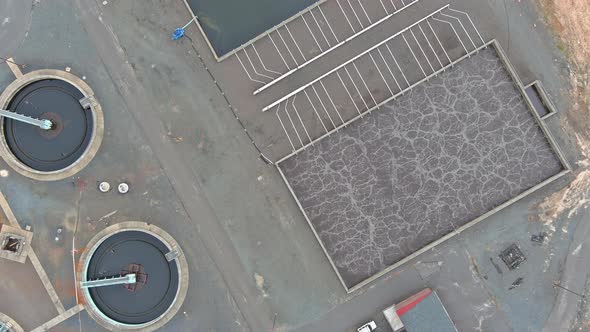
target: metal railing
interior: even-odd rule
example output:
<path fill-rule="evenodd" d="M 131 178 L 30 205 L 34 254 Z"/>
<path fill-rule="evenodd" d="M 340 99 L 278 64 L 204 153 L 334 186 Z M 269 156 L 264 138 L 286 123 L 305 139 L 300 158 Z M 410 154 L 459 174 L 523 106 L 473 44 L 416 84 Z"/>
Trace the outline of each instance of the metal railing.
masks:
<path fill-rule="evenodd" d="M 368 14 L 365 8 L 360 0 L 336 0 L 339 10 L 335 15 L 345 19 L 351 30 L 342 32 L 344 36 L 339 37 L 333 29 L 333 25 L 324 13 L 324 3 L 299 15 L 300 20 L 306 28 L 306 33 L 313 41 L 314 48 L 306 49 L 298 42 L 289 28 L 290 24 L 299 21 L 298 18 L 269 32 L 265 36 L 272 45 L 272 54 L 264 54 L 268 57 L 279 57 L 284 67 L 271 69 L 271 66 L 263 61 L 263 57 L 256 47 L 256 43 L 261 43 L 262 39 L 243 48 L 234 54 L 250 81 L 263 84 L 252 93 L 256 95 L 308 65 L 375 27 L 400 12 L 419 1 L 415 0 L 406 3 L 401 0 L 401 7 L 396 6 L 394 0 L 390 0 L 391 8 L 380 0 L 383 16 L 374 21 Z M 314 55 L 308 59 L 305 55 L 304 49 Z M 255 53 L 256 57 L 250 55 Z"/>
<path fill-rule="evenodd" d="M 114 285 L 129 284 L 136 284 L 136 274 L 132 273 L 122 276 L 122 275 L 111 277 L 100 278 L 92 280 L 82 281 L 81 284 L 81 288 L 90 288 L 110 286 Z"/>
<path fill-rule="evenodd" d="M 9 111 L 0 109 L 0 116 L 5 117 L 32 125 L 36 126 L 44 130 L 50 130 L 54 124 L 50 120 L 44 119 L 38 119 L 24 115 Z"/>
<path fill-rule="evenodd" d="M 264 107 L 263 111 L 274 110 L 280 125 L 290 145 L 292 152 L 278 161 L 279 162 L 299 152 L 323 138 L 353 122 L 365 114 L 402 95 L 418 85 L 439 74 L 473 52 L 487 45 L 467 13 L 453 9 L 447 4 L 416 22 L 312 80 Z M 440 38 L 442 27 L 447 27 L 457 43 L 451 45 L 444 45 L 450 43 L 449 38 Z M 334 94 L 341 93 L 347 99 L 348 108 L 336 104 Z M 364 67 L 378 74 L 370 83 L 366 73 L 360 69 L 361 63 L 369 63 Z M 376 89 L 386 94 L 379 96 L 375 94 Z M 460 52 L 451 49 L 458 44 Z M 327 80 L 335 83 L 327 87 Z"/>

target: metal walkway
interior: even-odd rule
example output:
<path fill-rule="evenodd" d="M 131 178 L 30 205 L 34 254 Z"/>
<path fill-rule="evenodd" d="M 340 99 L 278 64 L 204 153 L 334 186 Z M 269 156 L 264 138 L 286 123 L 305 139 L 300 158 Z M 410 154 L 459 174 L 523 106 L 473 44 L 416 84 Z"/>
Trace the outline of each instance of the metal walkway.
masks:
<path fill-rule="evenodd" d="M 6 110 L 0 109 L 0 116 L 5 117 L 32 125 L 36 126 L 44 130 L 48 130 L 52 128 L 53 124 L 50 120 L 44 119 L 37 119 L 32 117 L 17 113 Z"/>
<path fill-rule="evenodd" d="M 81 288 L 91 288 L 108 286 L 126 284 L 136 284 L 136 274 L 128 274 L 124 276 L 106 277 L 93 280 L 83 281 L 81 283 Z"/>

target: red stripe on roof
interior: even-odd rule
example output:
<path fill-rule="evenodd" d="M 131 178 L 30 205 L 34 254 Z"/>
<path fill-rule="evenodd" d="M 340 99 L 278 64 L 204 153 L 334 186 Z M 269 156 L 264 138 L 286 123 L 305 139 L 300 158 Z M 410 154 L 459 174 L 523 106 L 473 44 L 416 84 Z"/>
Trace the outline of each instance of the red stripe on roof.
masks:
<path fill-rule="evenodd" d="M 400 317 L 409 311 L 413 308 L 432 293 L 432 289 L 426 288 L 398 304 L 396 311 L 397 315 Z"/>

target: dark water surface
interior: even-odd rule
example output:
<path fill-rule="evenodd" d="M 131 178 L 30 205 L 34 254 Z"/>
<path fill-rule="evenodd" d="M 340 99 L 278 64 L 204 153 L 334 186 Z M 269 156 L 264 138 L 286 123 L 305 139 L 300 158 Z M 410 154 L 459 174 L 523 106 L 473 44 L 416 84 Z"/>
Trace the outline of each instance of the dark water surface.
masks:
<path fill-rule="evenodd" d="M 76 87 L 64 81 L 51 79 L 46 79 L 29 84 L 18 92 L 8 105 L 8 110 L 21 114 L 40 119 L 50 119 L 54 125 L 52 129 L 46 131 L 34 126 L 18 121 L 10 119 L 4 119 L 4 133 L 8 147 L 21 162 L 36 170 L 47 172 L 60 170 L 69 166 L 78 160 L 84 152 L 90 142 L 92 134 L 93 120 L 91 110 L 84 109 L 78 101 L 85 96 Z"/>
<path fill-rule="evenodd" d="M 319 0 L 188 0 L 189 5 L 196 15 L 214 49 L 218 56 L 222 56 L 246 42 L 318 1 Z"/>
<path fill-rule="evenodd" d="M 97 307 L 107 316 L 116 321 L 127 324 L 143 324 L 158 318 L 167 311 L 174 301 L 178 287 L 179 277 L 176 261 L 168 262 L 164 255 L 169 251 L 166 245 L 152 235 L 139 231 L 125 231 L 115 234 L 107 239 L 98 247 L 90 260 L 87 272 L 87 279 L 93 279 L 116 276 L 124 273 L 130 264 L 138 264 L 142 266 L 146 283 L 138 290 L 131 292 L 121 285 L 91 288 L 90 294 Z"/>

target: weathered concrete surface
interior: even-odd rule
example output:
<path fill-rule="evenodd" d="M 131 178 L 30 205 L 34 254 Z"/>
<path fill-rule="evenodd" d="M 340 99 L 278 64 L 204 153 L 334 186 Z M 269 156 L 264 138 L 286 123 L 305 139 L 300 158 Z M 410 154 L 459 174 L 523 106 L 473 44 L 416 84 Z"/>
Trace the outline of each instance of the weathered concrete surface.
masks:
<path fill-rule="evenodd" d="M 56 316 L 58 312 L 51 301 L 41 281 L 37 275 L 33 266 L 29 260 L 24 264 L 6 260 L 7 259 L 0 259 L 0 293 L 3 301 L 0 301 L 0 311 L 14 319 L 24 330 L 29 331 Z"/>
<path fill-rule="evenodd" d="M 0 57 L 8 58 L 22 43 L 30 29 L 32 8 L 35 5 L 33 0 L 8 0 L 0 2 L 0 39 L 2 42 L 2 50 L 0 50 Z"/>
<path fill-rule="evenodd" d="M 87 80 L 105 110 L 105 136 L 102 147 L 94 160 L 75 178 L 42 184 L 25 179 L 9 169 L 9 175 L 0 185 L 20 222 L 33 226 L 35 236 L 32 244 L 66 308 L 74 307 L 76 300 L 71 250 L 74 236 L 76 250 L 83 251 L 87 242 L 95 233 L 109 224 L 127 220 L 142 220 L 159 226 L 171 234 L 181 245 L 188 260 L 192 282 L 185 302 L 178 315 L 164 327 L 174 331 L 195 329 L 205 330 L 216 328 L 228 331 L 242 331 L 248 329 L 225 285 L 224 280 L 199 239 L 199 228 L 190 221 L 152 150 L 130 114 L 125 102 L 120 96 L 80 21 L 78 11 L 69 1 L 38 2 L 33 13 L 31 30 L 21 47 L 11 54 L 16 59 L 28 64 L 27 70 L 71 67 L 74 74 Z M 113 185 L 123 181 L 130 183 L 131 191 L 123 197 L 112 190 L 109 194 L 100 194 L 96 188 L 99 180 L 107 180 Z M 82 331 L 101 331 L 101 327 L 92 320 L 82 320 Z M 14 78 L 6 65 L 0 68 L 1 81 Z M 58 226 L 64 229 L 58 241 L 54 240 Z M 169 36 L 167 32 L 156 36 L 168 42 Z M 159 138 L 169 139 L 164 133 L 153 132 Z M 36 326 L 52 317 L 42 317 Z M 79 330 L 77 319 L 71 318 L 75 323 L 75 330 Z M 19 306 L 19 310 L 25 310 L 28 306 Z M 15 301 L 21 299 L 15 294 Z M 0 168 L 8 168 L 4 163 Z"/>
<path fill-rule="evenodd" d="M 153 110 L 164 129 L 152 138 L 169 144 L 172 157 L 168 158 L 166 167 L 182 167 L 191 177 L 180 177 L 173 170 L 167 173 L 177 178 L 172 181 L 176 191 L 185 197 L 184 207 L 196 211 L 191 224 L 199 228 L 206 239 L 231 247 L 222 249 L 224 253 L 235 249 L 240 260 L 223 278 L 238 279 L 240 283 L 254 288 L 255 293 L 247 302 L 248 310 L 259 311 L 266 306 L 272 307 L 272 314 L 260 314 L 255 319 L 266 320 L 270 326 L 277 311 L 276 326 L 297 326 L 302 317 L 309 317 L 330 307 L 333 299 L 343 291 L 332 270 L 325 263 L 325 258 L 316 255 L 320 247 L 307 225 L 296 222 L 299 214 L 295 203 L 289 196 L 276 170 L 261 160 L 227 107 L 227 103 L 198 59 L 188 39 L 184 39 L 179 43 L 170 42 L 167 27 L 176 25 L 178 20 L 177 11 L 184 12 L 182 7 L 168 7 L 155 1 L 142 8 L 121 2 L 111 7 L 106 6 L 103 21 L 112 24 L 121 43 L 135 45 L 126 49 L 126 54 L 139 83 L 143 84 Z M 179 190 L 177 186 L 181 181 L 184 188 L 198 182 L 219 223 L 232 242 L 221 241 L 207 227 L 200 207 L 195 207 L 194 194 L 184 195 L 193 188 Z M 213 61 L 205 45 L 195 43 L 204 58 Z M 140 108 L 138 118 L 143 118 L 147 112 Z M 165 50 L 153 47 L 160 44 L 169 45 Z M 129 24 L 129 17 L 137 17 L 133 24 Z M 311 287 L 314 291 L 300 292 Z M 235 295 L 241 301 L 243 295 Z"/>
<path fill-rule="evenodd" d="M 199 238 L 199 233 L 218 239 L 202 228 L 199 219 L 190 220 L 183 203 L 193 204 L 189 194 L 181 204 L 168 176 L 157 159 L 168 156 L 154 150 L 155 137 L 175 147 L 175 163 L 188 165 L 195 177 L 180 179 L 190 185 L 197 178 L 231 242 L 238 254 L 245 273 L 238 276 L 259 289 L 259 294 L 249 305 L 268 304 L 277 315 L 276 324 L 286 330 L 317 331 L 336 331 L 351 330 L 378 310 L 424 286 L 417 271 L 406 267 L 379 280 L 369 289 L 346 295 L 322 253 L 321 249 L 274 168 L 262 163 L 213 82 L 218 82 L 240 117 L 249 113 L 248 132 L 276 129 L 276 117 L 259 115 L 259 106 L 327 68 L 391 34 L 407 20 L 426 15 L 430 9 L 448 3 L 441 0 L 420 1 L 419 6 L 382 28 L 322 63 L 302 71 L 296 82 L 284 85 L 262 99 L 254 99 L 237 60 L 216 64 L 195 26 L 187 28 L 187 37 L 175 43 L 169 40 L 172 29 L 187 22 L 190 18 L 181 2 L 144 1 L 141 5 L 131 1 L 79 2 L 85 6 L 102 6 L 89 17 L 102 20 L 107 32 L 119 41 L 121 49 L 102 46 L 111 53 L 122 52 L 136 75 L 137 80 L 122 79 L 117 70 L 107 71 L 101 63 L 113 60 L 108 56 L 103 60 L 80 23 L 79 10 L 68 1 L 39 2 L 33 10 L 32 27 L 24 44 L 8 55 L 28 64 L 27 70 L 70 66 L 79 77 L 85 76 L 101 101 L 105 114 L 105 137 L 101 150 L 91 164 L 79 174 L 81 179 L 40 184 L 20 177 L 13 172 L 0 183 L 20 220 L 33 225 L 36 234 L 33 246 L 45 255 L 39 257 L 68 309 L 74 302 L 72 270 L 70 252 L 73 234 L 80 251 L 90 237 L 107 224 L 133 219 L 152 222 L 167 230 L 178 240 L 187 255 L 192 280 L 185 304 L 178 315 L 164 327 L 163 331 L 202 330 L 241 331 L 249 329 L 226 286 L 226 273 L 216 267 Z M 560 112 L 567 109 L 568 99 L 561 97 L 561 89 L 568 87 L 561 75 L 568 70 L 563 57 L 543 29 L 531 1 L 512 2 L 494 1 L 452 0 L 457 8 L 468 11 L 484 35 L 484 40 L 497 37 L 525 82 L 541 78 Z M 453 281 L 463 284 L 472 278 L 467 255 L 450 255 L 463 248 L 458 238 L 433 252 L 420 257 L 424 262 L 432 258 L 445 260 L 440 275 L 429 278 L 434 289 L 448 287 L 441 297 L 461 330 L 473 330 L 482 319 L 482 330 L 509 331 L 514 322 L 503 311 L 522 304 L 511 297 L 504 297 L 484 315 L 477 309 L 496 297 L 474 280 L 472 292 L 462 293 L 453 288 Z M 478 231 L 491 237 L 511 234 L 513 238 L 528 241 L 529 235 L 546 227 L 528 222 L 528 209 L 542 197 L 566 182 L 562 181 L 481 224 Z M 131 192 L 125 196 L 98 193 L 94 186 L 98 180 L 109 180 L 112 184 L 125 179 L 131 184 Z M 569 241 L 558 226 L 553 242 L 546 246 L 552 266 L 558 267 L 563 259 L 558 249 Z M 156 111 L 165 130 L 141 131 L 133 114 L 152 114 Z M 129 112 L 134 100 L 125 93 L 138 85 L 146 91 L 148 108 Z M 541 296 L 524 308 L 530 313 L 537 312 L 542 316 L 553 306 L 553 296 Z M 569 156 L 576 155 L 559 129 L 558 113 L 548 124 Z M 79 323 L 76 315 L 58 326 L 63 331 L 79 331 Z M 96 324 L 82 311 L 80 321 L 84 331 L 100 330 Z M 535 293 L 539 284 L 550 289 L 551 284 L 524 282 L 519 292 Z M 483 255 L 484 248 L 477 244 L 477 233 L 474 238 L 471 256 Z M 52 240 L 57 226 L 65 226 L 63 238 L 58 243 Z M 6 83 L 13 78 L 9 70 L 0 68 L 0 82 Z M 212 74 L 212 78 L 195 55 L 196 50 Z M 547 252 L 530 251 L 528 262 L 533 254 L 544 258 Z M 497 292 L 508 292 L 497 286 Z"/>
<path fill-rule="evenodd" d="M 50 320 L 30 331 L 33 332 L 42 332 L 47 331 L 53 328 L 62 322 L 81 312 L 84 308 L 83 304 L 78 304 Z"/>

